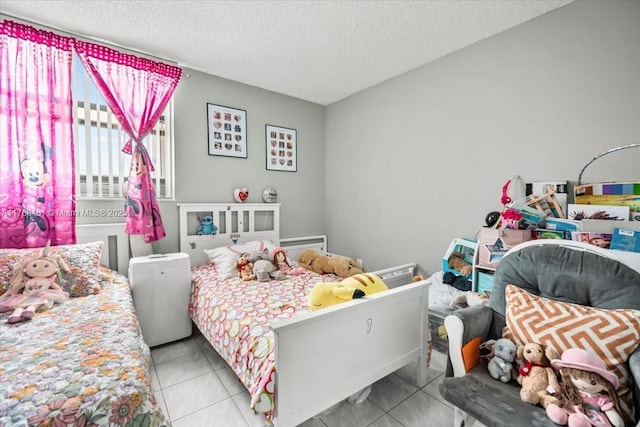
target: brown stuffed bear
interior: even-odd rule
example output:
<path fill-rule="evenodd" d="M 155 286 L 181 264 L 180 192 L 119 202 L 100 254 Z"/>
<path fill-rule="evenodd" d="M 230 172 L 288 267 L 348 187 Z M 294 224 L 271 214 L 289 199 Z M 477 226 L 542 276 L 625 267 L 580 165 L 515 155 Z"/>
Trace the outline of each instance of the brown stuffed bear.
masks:
<path fill-rule="evenodd" d="M 457 252 L 452 252 L 448 259 L 448 267 L 459 272 L 462 276 L 466 277 L 472 274 L 472 265 L 465 261 L 463 253 Z"/>
<path fill-rule="evenodd" d="M 253 263 L 250 262 L 248 254 L 242 254 L 240 258 L 236 260 L 235 265 L 238 271 L 238 277 L 244 281 L 254 280 L 256 277 L 253 272 Z"/>
<path fill-rule="evenodd" d="M 319 274 L 328 273 L 333 273 L 340 277 L 349 277 L 355 274 L 360 274 L 364 272 L 355 260 L 347 257 L 331 255 L 333 256 L 322 255 L 315 251 L 310 249 L 306 249 L 299 256 L 298 262 L 301 267 Z"/>
<path fill-rule="evenodd" d="M 551 403 L 558 404 L 558 399 L 551 394 L 550 391 L 554 393 L 560 390 L 555 371 L 551 367 L 550 360 L 559 358 L 560 356 L 556 351 L 542 344 L 536 343 L 528 343 L 517 348 L 517 358 L 524 360 L 525 364 L 519 368 L 519 374 L 517 381 L 522 387 L 520 394 L 522 401 L 529 403 L 533 405 L 539 404 L 545 408 Z"/>

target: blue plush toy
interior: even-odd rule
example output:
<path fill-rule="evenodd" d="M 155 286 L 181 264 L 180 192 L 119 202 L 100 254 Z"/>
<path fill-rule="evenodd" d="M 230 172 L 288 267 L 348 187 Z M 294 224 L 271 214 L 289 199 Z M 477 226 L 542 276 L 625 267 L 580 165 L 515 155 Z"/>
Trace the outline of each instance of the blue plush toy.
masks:
<path fill-rule="evenodd" d="M 209 215 L 198 216 L 200 224 L 196 231 L 196 235 L 213 235 L 217 234 L 217 228 L 214 224 L 214 220 L 213 216 Z"/>

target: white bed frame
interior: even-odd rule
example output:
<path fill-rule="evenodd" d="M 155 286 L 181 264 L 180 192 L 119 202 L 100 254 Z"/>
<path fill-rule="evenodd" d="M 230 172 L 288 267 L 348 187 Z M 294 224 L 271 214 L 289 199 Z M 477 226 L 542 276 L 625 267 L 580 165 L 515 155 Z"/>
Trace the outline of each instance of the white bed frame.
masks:
<path fill-rule="evenodd" d="M 103 241 L 105 244 L 102 251 L 101 264 L 107 266 L 116 271 L 126 276 L 128 272 L 128 266 L 130 257 L 129 244 L 129 237 L 125 230 L 125 223 L 114 223 L 112 224 L 84 224 L 76 226 L 76 239 L 77 243 L 86 243 L 98 241 Z"/>
<path fill-rule="evenodd" d="M 409 363 L 417 360 L 417 385 L 422 388 L 427 381 L 428 345 L 428 281 L 411 283 L 416 264 L 406 264 L 376 272 L 391 289 L 362 299 L 342 304 L 317 312 L 300 314 L 294 318 L 275 322 L 270 325 L 275 337 L 276 376 L 275 425 L 279 427 L 295 426 Z M 231 237 L 238 238 L 239 242 L 261 239 L 270 240 L 287 248 L 290 258 L 295 260 L 302 250 L 310 248 L 322 253 L 327 253 L 327 236 L 314 236 L 290 239 L 279 239 L 279 204 L 236 204 L 214 203 L 184 204 L 180 203 L 180 251 L 189 254 L 193 266 L 208 260 L 202 250 L 232 244 Z M 198 214 L 213 214 L 218 231 L 216 235 L 197 236 Z"/>

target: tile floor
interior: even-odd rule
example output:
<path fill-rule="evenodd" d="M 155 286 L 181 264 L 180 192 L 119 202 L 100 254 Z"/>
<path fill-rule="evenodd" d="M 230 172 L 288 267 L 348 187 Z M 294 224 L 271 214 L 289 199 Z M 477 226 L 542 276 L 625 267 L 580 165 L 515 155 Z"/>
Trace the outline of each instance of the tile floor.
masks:
<path fill-rule="evenodd" d="M 266 425 L 265 418 L 250 411 L 248 393 L 211 346 L 194 327 L 195 332 L 190 338 L 152 348 L 152 375 L 153 387 L 157 400 L 174 427 L 261 427 Z M 404 367 L 375 383 L 367 400 L 363 403 L 354 405 L 344 402 L 331 412 L 306 421 L 301 427 L 393 427 L 442 426 L 451 425 L 453 421 L 453 408 L 439 395 L 438 386 L 444 374 L 446 359 L 445 355 L 434 350 L 428 374 L 428 384 L 422 388 L 415 386 L 415 363 Z"/>

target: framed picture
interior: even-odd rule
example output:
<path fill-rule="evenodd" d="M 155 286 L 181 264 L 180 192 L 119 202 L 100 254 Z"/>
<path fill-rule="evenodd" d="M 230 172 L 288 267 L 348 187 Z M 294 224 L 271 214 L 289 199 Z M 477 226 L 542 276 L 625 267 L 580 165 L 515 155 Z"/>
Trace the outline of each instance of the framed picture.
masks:
<path fill-rule="evenodd" d="M 266 169 L 271 170 L 297 172 L 297 131 L 294 129 L 286 128 L 267 124 L 265 133 L 266 141 Z"/>
<path fill-rule="evenodd" d="M 208 143 L 208 155 L 223 156 L 243 158 L 247 158 L 247 142 L 246 119 L 247 114 L 245 110 L 207 103 Z"/>

